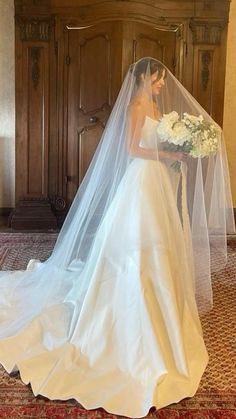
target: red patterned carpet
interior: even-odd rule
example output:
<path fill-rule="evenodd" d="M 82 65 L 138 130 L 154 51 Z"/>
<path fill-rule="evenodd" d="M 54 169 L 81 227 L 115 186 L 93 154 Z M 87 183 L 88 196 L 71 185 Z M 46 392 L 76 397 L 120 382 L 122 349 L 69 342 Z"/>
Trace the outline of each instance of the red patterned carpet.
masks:
<path fill-rule="evenodd" d="M 236 287 L 235 283 L 236 275 L 236 238 L 231 238 L 228 244 L 229 258 L 227 267 L 213 277 L 214 295 L 214 309 L 202 318 L 205 341 L 210 355 L 210 361 L 196 394 L 193 398 L 184 400 L 177 404 L 172 405 L 158 411 L 151 411 L 146 418 L 173 419 L 177 418 L 190 419 L 231 419 L 236 418 L 236 331 L 235 323 L 236 315 Z M 34 397 L 29 386 L 23 385 L 18 374 L 10 377 L 0 366 L 0 418 L 15 419 L 15 418 L 66 419 L 87 418 L 91 419 L 100 418 L 113 419 L 122 417 L 106 413 L 103 409 L 87 411 L 75 401 L 71 400 L 65 402 L 48 400 L 42 397 Z M 2 270 L 13 269 L 24 269 L 30 258 L 46 259 L 50 254 L 56 239 L 56 233 L 45 234 L 41 233 L 0 233 L 0 266 Z"/>

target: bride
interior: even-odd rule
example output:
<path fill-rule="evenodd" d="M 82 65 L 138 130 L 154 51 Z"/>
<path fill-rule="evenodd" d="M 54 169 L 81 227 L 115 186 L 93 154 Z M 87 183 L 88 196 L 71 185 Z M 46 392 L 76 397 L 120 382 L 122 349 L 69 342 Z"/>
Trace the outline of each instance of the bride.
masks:
<path fill-rule="evenodd" d="M 0 361 L 7 371 L 19 370 L 23 383 L 30 383 L 35 395 L 41 394 L 51 399 L 75 399 L 87 409 L 102 407 L 108 412 L 135 418 L 146 416 L 152 406 L 160 408 L 195 394 L 208 361 L 208 355 L 204 342 L 198 313 L 210 308 L 212 301 L 210 274 L 226 262 L 226 232 L 234 230 L 234 225 L 227 162 L 222 135 L 218 126 L 219 145 L 217 153 L 204 158 L 192 158 L 188 153 L 166 146 L 158 130 L 164 115 L 174 111 L 182 117 L 185 112 L 197 117 L 201 114 L 205 121 L 214 124 L 210 117 L 162 63 L 152 58 L 143 58 L 130 67 L 93 160 L 72 205 L 51 255 L 47 261 L 31 260 L 26 271 L 2 272 L 0 276 Z"/>

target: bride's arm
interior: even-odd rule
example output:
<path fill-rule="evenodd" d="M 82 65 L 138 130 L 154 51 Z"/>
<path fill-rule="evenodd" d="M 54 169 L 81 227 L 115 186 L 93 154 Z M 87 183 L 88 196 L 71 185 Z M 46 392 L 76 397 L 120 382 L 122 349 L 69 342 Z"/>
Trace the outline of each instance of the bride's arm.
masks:
<path fill-rule="evenodd" d="M 128 135 L 128 150 L 129 154 L 133 157 L 137 157 L 152 160 L 158 160 L 158 149 L 152 149 L 144 148 L 140 146 L 141 136 L 141 131 L 145 121 L 144 107 L 142 103 L 138 102 L 134 104 L 129 110 L 129 114 L 128 116 L 129 120 Z"/>
<path fill-rule="evenodd" d="M 128 116 L 129 120 L 128 135 L 128 151 L 131 156 L 151 160 L 157 160 L 167 158 L 180 161 L 186 159 L 185 153 L 177 152 L 170 152 L 166 150 L 161 150 L 149 148 L 145 148 L 140 146 L 142 126 L 144 125 L 146 113 L 144 111 L 144 106 L 141 102 L 137 102 L 130 107 Z"/>

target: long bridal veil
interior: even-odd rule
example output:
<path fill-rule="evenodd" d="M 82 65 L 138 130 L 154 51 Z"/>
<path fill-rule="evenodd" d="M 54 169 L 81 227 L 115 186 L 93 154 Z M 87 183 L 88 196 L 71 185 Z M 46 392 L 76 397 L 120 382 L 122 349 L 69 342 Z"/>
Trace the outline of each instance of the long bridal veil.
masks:
<path fill-rule="evenodd" d="M 144 104 L 136 120 L 136 127 L 130 132 L 128 123 L 129 109 L 135 97 L 144 92 L 148 97 L 152 97 L 152 86 L 151 75 L 155 69 L 160 72 L 165 67 L 165 85 L 156 99 L 161 115 L 176 111 L 181 118 L 186 113 L 196 116 L 202 115 L 205 120 L 213 122 L 209 115 L 163 64 L 150 58 L 143 58 L 131 66 L 123 83 L 122 87 L 91 165 L 75 198 L 69 213 L 60 233 L 53 254 L 47 263 L 53 263 L 63 268 L 83 267 L 90 252 L 96 232 L 104 217 L 116 193 L 123 176 L 131 162 L 133 157 L 129 152 L 128 144 L 132 143 L 133 139 L 140 130 L 140 125 L 147 112 L 150 118 L 156 119 L 154 109 L 146 110 Z M 227 259 L 227 248 L 226 235 L 235 231 L 233 210 L 229 176 L 223 133 L 219 127 L 220 145 L 218 154 L 203 158 L 189 158 L 187 164 L 187 193 L 188 211 L 191 228 L 191 242 L 193 249 L 194 267 L 197 298 L 199 305 L 203 310 L 212 304 L 211 273 L 223 267 Z M 179 185 L 179 192 L 175 197 L 180 202 L 181 186 L 179 176 L 170 166 L 170 162 L 166 162 L 169 168 L 169 173 L 174 185 Z M 143 82 L 141 86 L 137 82 L 137 74 L 143 74 Z M 157 182 L 162 182 L 162 178 L 157 176 Z M 159 145 L 157 139 L 157 159 Z M 126 235 L 125 231 L 119 233 Z"/>
<path fill-rule="evenodd" d="M 54 250 L 46 262 L 30 261 L 27 271 L 9 272 L 0 272 L 0 336 L 5 336 L 16 331 L 45 308 L 59 304 L 63 301 L 69 306 L 75 302 L 79 313 L 93 273 L 93 267 L 87 263 L 93 250 L 93 245 L 98 231 L 106 225 L 106 215 L 109 211 L 124 177 L 127 171 L 135 158 L 145 158 L 140 155 L 134 156 L 130 151 L 134 139 L 140 134 L 146 117 L 157 121 L 156 108 L 144 105 L 153 99 L 152 83 L 154 74 L 157 78 L 165 71 L 165 84 L 158 95 L 154 97 L 160 113 L 159 117 L 174 111 L 182 118 L 185 113 L 195 116 L 201 115 L 207 121 L 214 123 L 209 115 L 161 62 L 151 58 L 143 58 L 131 66 L 127 74 L 91 164 L 73 202 L 59 235 Z M 190 263 L 192 267 L 196 297 L 200 309 L 204 310 L 210 307 L 212 303 L 211 274 L 214 270 L 220 269 L 226 262 L 227 257 L 226 238 L 227 232 L 235 232 L 229 176 L 223 134 L 219 127 L 219 148 L 216 154 L 202 158 L 188 158 L 186 165 L 182 163 L 182 173 L 176 172 L 171 165 L 171 158 L 165 161 L 173 187 L 173 193 L 186 236 L 186 245 L 189 249 Z M 129 254 L 136 242 L 132 240 L 132 236 L 125 227 L 119 234 L 119 243 L 123 243 L 123 255 Z M 130 110 L 138 96 L 147 98 L 145 103 L 141 103 L 131 130 L 130 123 Z M 153 159 L 159 159 L 159 151 L 163 148 L 157 133 Z M 146 248 L 154 246 L 155 237 L 151 235 L 143 244 Z M 162 185 L 162 171 L 156 171 L 156 182 Z M 165 192 L 163 183 L 163 198 L 159 204 L 165 209 Z M 171 249 L 171 238 L 166 245 Z M 114 237 L 114 253 L 115 249 L 116 236 Z M 128 199 L 132 201 L 132 194 Z"/>

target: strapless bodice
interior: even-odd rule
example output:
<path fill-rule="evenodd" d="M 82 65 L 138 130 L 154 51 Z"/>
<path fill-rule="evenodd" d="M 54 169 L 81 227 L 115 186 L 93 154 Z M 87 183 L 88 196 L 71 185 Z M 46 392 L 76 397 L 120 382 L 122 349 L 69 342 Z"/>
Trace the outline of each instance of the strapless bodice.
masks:
<path fill-rule="evenodd" d="M 140 146 L 144 148 L 149 148 L 156 149 L 158 146 L 158 142 L 160 141 L 158 138 L 157 131 L 157 127 L 158 121 L 150 117 L 146 116 L 144 124 L 142 128 L 141 135 Z"/>

